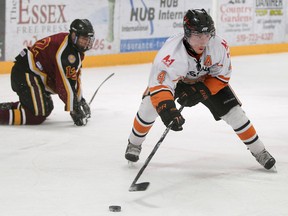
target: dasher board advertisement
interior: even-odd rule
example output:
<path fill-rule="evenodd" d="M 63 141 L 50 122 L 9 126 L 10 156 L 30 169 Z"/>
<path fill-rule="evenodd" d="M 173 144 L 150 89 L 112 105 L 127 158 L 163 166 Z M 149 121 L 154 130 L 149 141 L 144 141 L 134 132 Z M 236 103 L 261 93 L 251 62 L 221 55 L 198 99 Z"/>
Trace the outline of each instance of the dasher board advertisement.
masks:
<path fill-rule="evenodd" d="M 120 33 L 120 52 L 127 52 L 144 51 L 159 50 L 168 37 L 178 33 L 183 32 L 183 18 L 188 9 L 206 9 L 210 13 L 212 9 L 212 0 L 191 1 L 191 0 L 141 0 L 130 0 L 120 5 L 121 16 L 120 19 L 121 20 L 119 29 Z"/>
<path fill-rule="evenodd" d="M 218 0 L 217 10 L 217 33 L 226 39 L 230 45 L 235 46 L 257 44 L 264 44 L 283 43 L 288 40 L 285 40 L 285 32 L 287 28 L 287 1 L 277 0 L 253 0 L 249 1 L 245 0 Z"/>
<path fill-rule="evenodd" d="M 85 53 L 88 55 L 94 55 L 116 53 L 119 51 L 119 41 L 115 35 L 114 28 L 117 28 L 119 19 L 118 17 L 119 11 L 117 10 L 119 2 L 114 0 L 99 0 L 95 1 L 87 0 L 76 1 L 70 0 L 60 0 L 62 1 L 48 0 L 43 1 L 35 0 L 16 0 L 10 1 L 6 0 L 6 26 L 9 26 L 9 30 L 6 29 L 6 60 L 14 60 L 14 57 L 20 52 L 23 47 L 30 46 L 38 40 L 53 34 L 61 32 L 69 32 L 71 22 L 75 19 L 89 19 L 94 27 L 95 33 L 95 41 L 92 50 Z"/>

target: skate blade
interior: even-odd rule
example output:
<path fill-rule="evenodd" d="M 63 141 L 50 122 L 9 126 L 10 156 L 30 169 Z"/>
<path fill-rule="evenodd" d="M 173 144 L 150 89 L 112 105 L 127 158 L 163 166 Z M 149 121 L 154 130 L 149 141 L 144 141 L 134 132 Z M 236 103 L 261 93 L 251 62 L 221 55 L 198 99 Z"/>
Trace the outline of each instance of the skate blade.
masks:
<path fill-rule="evenodd" d="M 135 168 L 135 166 L 136 162 L 134 162 L 127 160 L 128 164 L 128 167 L 131 168 Z"/>
<path fill-rule="evenodd" d="M 270 169 L 271 172 L 278 173 L 278 172 L 275 165 Z"/>

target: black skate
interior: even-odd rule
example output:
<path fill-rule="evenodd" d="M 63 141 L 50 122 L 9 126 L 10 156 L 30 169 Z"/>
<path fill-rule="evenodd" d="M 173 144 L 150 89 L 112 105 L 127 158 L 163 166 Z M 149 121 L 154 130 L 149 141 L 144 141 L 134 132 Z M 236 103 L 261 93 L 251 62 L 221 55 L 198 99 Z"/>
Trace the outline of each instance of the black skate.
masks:
<path fill-rule="evenodd" d="M 252 152 L 252 154 L 256 159 L 264 168 L 268 170 L 272 168 L 275 164 L 276 162 L 275 158 L 271 156 L 269 152 L 265 149 L 263 150 L 259 153 L 257 154 L 253 154 Z"/>
<path fill-rule="evenodd" d="M 128 141 L 128 145 L 126 149 L 125 156 L 126 159 L 131 162 L 137 162 L 139 159 L 139 155 L 141 151 L 141 149 L 142 149 L 140 145 L 135 145 L 129 142 Z"/>

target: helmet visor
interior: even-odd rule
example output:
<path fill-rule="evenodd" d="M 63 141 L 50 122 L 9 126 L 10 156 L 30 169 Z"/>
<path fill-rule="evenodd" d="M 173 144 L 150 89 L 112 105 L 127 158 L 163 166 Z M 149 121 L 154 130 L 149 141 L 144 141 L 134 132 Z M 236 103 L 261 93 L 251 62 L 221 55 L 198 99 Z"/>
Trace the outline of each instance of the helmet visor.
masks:
<path fill-rule="evenodd" d="M 190 37 L 186 39 L 192 48 L 196 46 L 202 46 L 206 47 L 210 39 L 213 35 L 211 33 L 207 32 L 202 33 L 196 32 L 192 32 Z"/>

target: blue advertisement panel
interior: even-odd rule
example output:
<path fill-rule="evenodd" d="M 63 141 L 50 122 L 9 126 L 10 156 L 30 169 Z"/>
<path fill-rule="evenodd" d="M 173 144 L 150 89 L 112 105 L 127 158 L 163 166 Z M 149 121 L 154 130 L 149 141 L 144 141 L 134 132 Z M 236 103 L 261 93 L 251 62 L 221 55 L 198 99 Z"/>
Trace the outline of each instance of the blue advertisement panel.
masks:
<path fill-rule="evenodd" d="M 135 39 L 131 39 L 121 40 L 120 47 L 120 52 L 128 52 L 147 51 L 152 51 L 159 50 L 165 42 L 167 39 L 167 37 L 164 37 L 160 38 L 153 38 Z"/>

